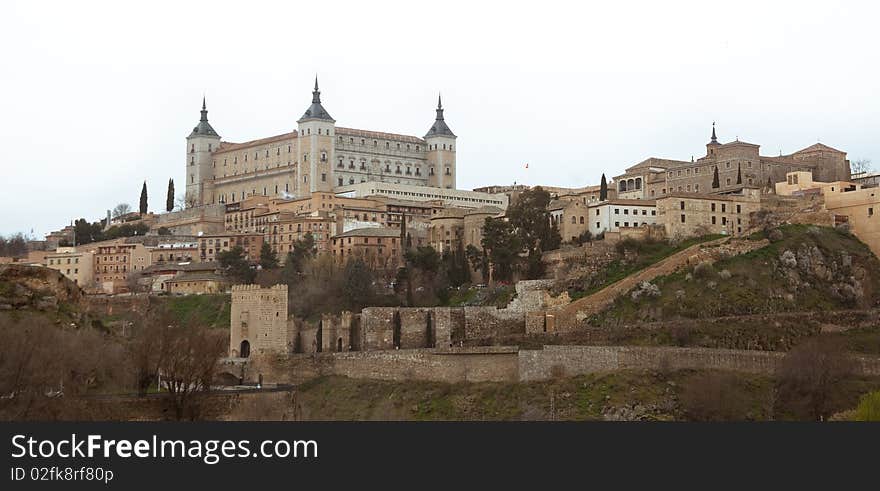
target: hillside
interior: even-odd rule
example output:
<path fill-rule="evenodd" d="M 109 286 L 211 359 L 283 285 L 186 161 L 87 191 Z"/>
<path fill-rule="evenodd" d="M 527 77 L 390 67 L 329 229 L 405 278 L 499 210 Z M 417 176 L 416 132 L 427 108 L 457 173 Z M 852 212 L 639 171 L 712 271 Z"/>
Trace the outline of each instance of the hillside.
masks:
<path fill-rule="evenodd" d="M 769 245 L 744 254 L 723 259 L 712 264 L 699 264 L 656 279 L 651 283 L 644 283 L 618 298 L 611 307 L 588 319 L 591 325 L 599 326 L 683 318 L 700 319 L 728 316 L 792 312 L 871 308 L 877 306 L 880 296 L 880 262 L 863 243 L 850 234 L 831 228 L 806 225 L 787 225 L 771 231 Z M 751 238 L 758 241 L 764 238 L 762 233 Z"/>

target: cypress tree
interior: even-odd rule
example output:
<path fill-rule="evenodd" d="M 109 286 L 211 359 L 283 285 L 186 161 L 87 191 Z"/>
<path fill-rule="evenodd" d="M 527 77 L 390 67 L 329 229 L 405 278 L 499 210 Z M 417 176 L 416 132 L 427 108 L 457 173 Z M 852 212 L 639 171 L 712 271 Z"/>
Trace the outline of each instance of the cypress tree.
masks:
<path fill-rule="evenodd" d="M 717 166 L 715 166 L 712 184 L 712 188 L 715 189 L 719 188 L 720 186 L 719 171 Z"/>
<path fill-rule="evenodd" d="M 169 179 L 167 194 L 166 203 L 166 211 L 169 212 L 173 211 L 174 207 L 174 184 L 173 179 Z"/>
<path fill-rule="evenodd" d="M 741 164 L 738 164 L 737 182 L 735 183 L 739 184 L 743 184 L 742 183 Z"/>
<path fill-rule="evenodd" d="M 599 196 L 600 201 L 604 201 L 607 200 L 608 190 L 607 182 L 605 174 L 603 173 L 601 177 L 600 190 L 600 198 Z"/>
<path fill-rule="evenodd" d="M 148 206 L 147 201 L 147 189 L 146 182 L 144 181 L 140 197 L 140 203 L 139 210 L 140 214 L 146 214 Z"/>

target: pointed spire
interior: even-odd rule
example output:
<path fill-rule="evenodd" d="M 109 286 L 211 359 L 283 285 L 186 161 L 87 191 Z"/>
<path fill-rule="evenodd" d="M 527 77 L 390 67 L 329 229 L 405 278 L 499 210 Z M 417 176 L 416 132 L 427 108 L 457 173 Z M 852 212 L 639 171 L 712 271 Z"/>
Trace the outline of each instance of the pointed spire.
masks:
<path fill-rule="evenodd" d="M 713 120 L 712 127 L 712 131 L 711 142 L 713 143 L 717 143 L 717 138 L 715 128 L 715 123 Z"/>
<path fill-rule="evenodd" d="M 433 136 L 438 135 L 455 136 L 445 123 L 444 119 L 441 94 L 438 93 L 438 102 L 436 112 L 435 122 L 425 136 Z"/>
<path fill-rule="evenodd" d="M 312 103 L 301 118 L 297 121 L 300 122 L 312 119 L 317 119 L 335 122 L 333 119 L 321 104 L 320 93 L 317 74 L 316 73 L 313 94 Z"/>
<path fill-rule="evenodd" d="M 206 106 L 206 98 L 203 94 L 203 100 L 202 104 L 200 121 L 197 126 L 194 127 L 193 131 L 190 135 L 191 137 L 197 135 L 219 137 L 215 130 L 211 126 L 208 122 L 208 112 Z"/>
<path fill-rule="evenodd" d="M 439 121 L 443 121 L 444 119 L 441 97 L 438 93 L 438 106 L 436 110 L 436 120 Z"/>
<path fill-rule="evenodd" d="M 315 84 L 313 92 L 313 97 L 312 104 L 316 103 L 320 104 L 320 90 L 319 90 L 317 74 L 316 75 L 315 80 Z"/>

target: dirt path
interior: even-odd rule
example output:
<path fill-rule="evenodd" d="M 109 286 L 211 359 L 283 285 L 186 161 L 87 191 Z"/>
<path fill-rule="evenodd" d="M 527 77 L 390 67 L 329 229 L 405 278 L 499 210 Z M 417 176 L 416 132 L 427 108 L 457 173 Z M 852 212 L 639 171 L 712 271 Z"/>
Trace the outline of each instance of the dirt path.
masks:
<path fill-rule="evenodd" d="M 609 307 L 621 295 L 625 294 L 642 282 L 651 281 L 659 276 L 671 274 L 680 268 L 697 264 L 704 261 L 713 262 L 721 258 L 745 253 L 765 246 L 769 243 L 766 239 L 758 241 L 746 240 L 733 240 L 730 236 L 712 241 L 696 244 L 669 256 L 646 268 L 630 275 L 612 284 L 597 292 L 574 301 L 562 308 L 557 315 L 557 330 L 571 330 L 585 319 Z"/>

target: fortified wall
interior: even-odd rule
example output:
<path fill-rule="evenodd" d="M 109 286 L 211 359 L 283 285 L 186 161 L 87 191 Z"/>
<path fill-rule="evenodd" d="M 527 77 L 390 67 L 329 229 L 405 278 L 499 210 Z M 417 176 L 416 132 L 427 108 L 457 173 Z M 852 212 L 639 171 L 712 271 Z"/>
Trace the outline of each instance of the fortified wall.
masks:
<path fill-rule="evenodd" d="M 717 369 L 772 376 L 785 354 L 780 352 L 699 348 L 620 346 L 545 346 L 539 350 L 523 350 L 516 347 L 492 346 L 488 347 L 391 350 L 305 355 L 299 354 L 258 363 L 248 367 L 246 378 L 256 380 L 259 376 L 281 383 L 299 383 L 321 376 L 335 375 L 355 378 L 399 381 L 418 380 L 450 383 L 471 382 L 534 382 L 555 378 L 625 370 Z M 863 375 L 880 376 L 880 358 L 861 356 L 856 358 L 856 372 Z"/>
<path fill-rule="evenodd" d="M 232 288 L 232 298 L 229 358 L 247 358 L 253 355 L 289 355 L 297 353 L 318 353 L 461 347 L 467 345 L 492 345 L 494 338 L 529 332 L 547 332 L 549 323 L 543 309 L 560 306 L 569 302 L 567 294 L 554 298 L 546 292 L 552 282 L 544 280 L 518 282 L 516 286 L 517 295 L 506 308 L 478 306 L 450 307 L 367 307 L 359 313 L 343 312 L 339 315 L 323 314 L 317 322 L 309 322 L 288 316 L 288 289 L 284 284 L 262 289 L 256 285 L 239 285 Z"/>

